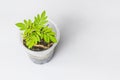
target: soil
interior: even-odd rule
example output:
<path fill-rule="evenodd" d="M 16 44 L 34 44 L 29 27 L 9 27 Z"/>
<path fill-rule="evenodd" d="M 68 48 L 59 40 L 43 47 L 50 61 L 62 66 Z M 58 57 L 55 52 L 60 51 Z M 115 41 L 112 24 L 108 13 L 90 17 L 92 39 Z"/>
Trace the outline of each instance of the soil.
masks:
<path fill-rule="evenodd" d="M 53 42 L 47 43 L 43 40 L 40 41 L 42 42 L 36 43 L 38 44 L 34 46 L 29 50 L 36 51 L 41 51 L 46 50 L 52 46 L 53 44 Z M 23 44 L 26 45 L 24 46 L 28 48 L 26 44 L 25 40 L 23 40 Z"/>

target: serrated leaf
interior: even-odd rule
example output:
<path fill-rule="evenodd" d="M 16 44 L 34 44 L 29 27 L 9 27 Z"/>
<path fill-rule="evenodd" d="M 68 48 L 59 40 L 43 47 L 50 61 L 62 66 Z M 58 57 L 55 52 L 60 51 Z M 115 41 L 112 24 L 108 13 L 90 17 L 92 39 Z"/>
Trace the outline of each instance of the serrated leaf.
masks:
<path fill-rule="evenodd" d="M 37 34 L 40 38 L 41 36 L 40 32 L 36 31 Z"/>
<path fill-rule="evenodd" d="M 50 32 L 49 35 L 54 36 L 55 36 L 55 32 Z"/>
<path fill-rule="evenodd" d="M 52 32 L 52 28 L 48 28 L 48 29 L 43 32 L 45 33 Z"/>
<path fill-rule="evenodd" d="M 40 42 L 40 37 L 37 35 L 36 34 L 37 41 Z"/>
<path fill-rule="evenodd" d="M 35 29 L 38 31 L 39 31 L 43 28 L 42 27 L 41 25 L 37 25 Z"/>
<path fill-rule="evenodd" d="M 47 35 L 46 40 L 48 44 L 50 41 L 49 37 Z"/>
<path fill-rule="evenodd" d="M 49 21 L 47 20 L 43 21 L 41 21 L 42 26 L 43 25 L 47 23 Z"/>
<path fill-rule="evenodd" d="M 47 30 L 48 28 L 48 26 L 47 26 L 43 28 L 42 31 L 43 32 Z"/>
<path fill-rule="evenodd" d="M 50 40 L 55 43 L 57 42 L 57 41 L 56 37 L 50 36 Z"/>
<path fill-rule="evenodd" d="M 17 26 L 21 29 L 19 30 L 25 30 L 26 29 L 25 24 L 21 23 L 17 23 L 16 26 Z"/>
<path fill-rule="evenodd" d="M 39 21 L 40 19 L 40 15 L 38 13 L 37 17 Z"/>
<path fill-rule="evenodd" d="M 43 37 L 43 38 L 46 43 L 47 41 L 47 37 L 45 33 Z"/>
<path fill-rule="evenodd" d="M 45 33 L 44 36 L 44 40 L 47 44 L 48 43 L 50 42 L 49 38 Z"/>
<path fill-rule="evenodd" d="M 37 17 L 34 17 L 34 24 L 37 25 L 39 24 L 39 19 L 38 21 Z"/>
<path fill-rule="evenodd" d="M 31 33 L 32 31 L 32 29 L 28 29 L 24 31 L 25 36 L 26 35 Z"/>
<path fill-rule="evenodd" d="M 24 20 L 24 23 L 27 24 L 27 20 Z"/>
<path fill-rule="evenodd" d="M 44 18 L 46 14 L 46 12 L 44 10 L 41 15 L 41 18 Z"/>
<path fill-rule="evenodd" d="M 32 48 L 33 44 L 34 46 L 34 41 L 32 39 L 29 43 L 28 47 L 31 48 Z"/>
<path fill-rule="evenodd" d="M 44 36 L 41 32 L 41 39 L 43 39 L 43 35 Z"/>
<path fill-rule="evenodd" d="M 29 18 L 28 23 L 28 25 L 31 26 L 32 24 L 32 22 Z"/>
<path fill-rule="evenodd" d="M 42 19 L 45 20 L 49 17 L 46 16 Z"/>
<path fill-rule="evenodd" d="M 28 48 L 32 48 L 32 47 L 34 43 L 32 40 L 28 40 L 30 41 L 26 41 L 26 46 L 27 44 Z"/>

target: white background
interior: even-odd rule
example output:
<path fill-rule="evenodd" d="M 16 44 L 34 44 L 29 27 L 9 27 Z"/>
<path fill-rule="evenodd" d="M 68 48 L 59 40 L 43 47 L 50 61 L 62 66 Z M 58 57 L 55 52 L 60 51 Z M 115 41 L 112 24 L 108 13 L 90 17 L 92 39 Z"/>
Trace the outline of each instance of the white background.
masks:
<path fill-rule="evenodd" d="M 0 80 L 120 80 L 120 1 L 118 0 L 0 0 Z M 59 29 L 60 29 L 61 35 L 61 40 L 56 51 L 56 53 L 54 57 L 49 63 L 42 65 L 38 65 L 33 63 L 22 49 L 19 42 L 19 31 L 15 25 L 16 22 L 23 21 L 23 19 L 33 19 L 33 17 L 39 13 L 40 13 L 44 10 L 46 10 L 49 17 L 51 19 L 57 24 Z"/>

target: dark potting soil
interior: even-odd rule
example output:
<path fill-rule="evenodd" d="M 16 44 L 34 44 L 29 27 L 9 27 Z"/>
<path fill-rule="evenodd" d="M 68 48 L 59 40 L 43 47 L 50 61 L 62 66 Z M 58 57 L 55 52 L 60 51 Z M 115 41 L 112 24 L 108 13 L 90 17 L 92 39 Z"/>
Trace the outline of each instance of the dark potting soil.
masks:
<path fill-rule="evenodd" d="M 30 50 L 35 51 L 41 51 L 46 50 L 52 46 L 54 44 L 52 42 L 48 43 L 47 44 L 44 40 L 40 40 L 42 41 L 36 44 L 38 45 L 33 46 Z M 25 40 L 23 40 L 23 44 L 24 44 L 26 48 L 28 48 L 26 44 Z"/>

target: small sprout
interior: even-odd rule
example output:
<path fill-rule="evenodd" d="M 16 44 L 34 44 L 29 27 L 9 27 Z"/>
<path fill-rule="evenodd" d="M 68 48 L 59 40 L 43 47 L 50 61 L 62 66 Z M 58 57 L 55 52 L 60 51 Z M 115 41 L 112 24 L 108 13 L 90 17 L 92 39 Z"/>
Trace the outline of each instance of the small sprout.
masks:
<path fill-rule="evenodd" d="M 38 43 L 42 40 L 43 40 L 47 43 L 51 43 L 49 42 L 56 43 L 57 42 L 56 35 L 52 28 L 49 27 L 49 24 L 47 24 L 48 20 L 47 19 L 46 13 L 44 10 L 42 13 L 37 15 L 37 16 L 34 17 L 34 21 L 30 20 L 32 19 L 26 20 L 25 19 L 23 23 L 19 22 L 21 23 L 16 23 L 16 25 L 22 32 L 23 30 L 23 40 L 25 41 L 25 45 L 29 48 L 31 49 L 33 46 L 38 45 Z"/>

